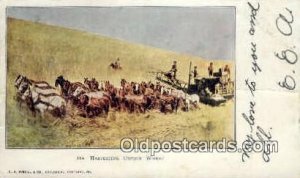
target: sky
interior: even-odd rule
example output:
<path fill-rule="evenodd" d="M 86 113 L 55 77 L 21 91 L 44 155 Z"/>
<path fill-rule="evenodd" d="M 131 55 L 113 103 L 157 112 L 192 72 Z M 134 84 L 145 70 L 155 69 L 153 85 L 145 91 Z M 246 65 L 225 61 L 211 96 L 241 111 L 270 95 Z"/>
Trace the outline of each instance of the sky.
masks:
<path fill-rule="evenodd" d="M 235 11 L 234 7 L 43 7 L 8 7 L 6 16 L 59 26 L 90 32 L 131 42 L 168 50 L 190 55 L 197 56 L 207 59 L 211 59 L 234 60 L 235 56 Z"/>

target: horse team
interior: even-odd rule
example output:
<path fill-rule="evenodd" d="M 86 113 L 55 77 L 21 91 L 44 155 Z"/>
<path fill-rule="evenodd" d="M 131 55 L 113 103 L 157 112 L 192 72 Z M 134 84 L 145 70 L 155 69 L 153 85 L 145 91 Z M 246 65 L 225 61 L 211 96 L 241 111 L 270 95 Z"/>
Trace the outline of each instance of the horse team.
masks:
<path fill-rule="evenodd" d="M 29 79 L 25 76 L 19 75 L 15 81 L 15 86 L 17 90 L 16 98 L 20 104 L 25 103 L 35 116 L 38 111 L 43 118 L 46 111 L 54 116 L 62 118 L 66 116 L 68 102 L 78 110 L 79 115 L 90 118 L 101 115 L 106 116 L 110 110 L 133 113 L 144 113 L 150 110 L 156 110 L 163 113 L 172 112 L 177 112 L 179 109 L 187 111 L 192 107 L 198 107 L 199 97 L 198 95 L 188 95 L 180 90 L 173 89 L 163 85 L 158 82 L 154 83 L 150 82 L 128 82 L 124 79 L 121 80 L 119 87 L 114 86 L 108 81 L 103 81 L 99 82 L 94 78 L 91 79 L 85 78 L 83 83 L 79 82 L 71 82 L 67 80 L 62 76 L 58 76 L 55 82 L 55 87 L 44 81 L 36 81 Z M 56 88 L 60 87 L 60 92 Z"/>
<path fill-rule="evenodd" d="M 36 111 L 40 112 L 41 116 L 44 117 L 44 113 L 47 111 L 51 113 L 52 115 L 60 117 L 64 117 L 66 114 L 66 101 L 54 87 L 50 86 L 48 82 L 42 81 L 36 81 L 29 79 L 25 76 L 19 75 L 15 81 L 15 86 L 17 89 L 16 99 L 20 104 L 25 103 L 28 107 L 34 114 L 35 116 L 36 112 Z"/>

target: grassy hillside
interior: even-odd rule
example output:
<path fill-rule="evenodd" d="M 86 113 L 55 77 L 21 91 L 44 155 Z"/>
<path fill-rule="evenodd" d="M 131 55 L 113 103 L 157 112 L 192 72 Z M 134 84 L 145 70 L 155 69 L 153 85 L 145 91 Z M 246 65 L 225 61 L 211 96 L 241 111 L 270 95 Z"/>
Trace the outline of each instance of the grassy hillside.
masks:
<path fill-rule="evenodd" d="M 68 118 L 64 121 L 55 122 L 42 120 L 37 121 L 24 109 L 19 109 L 13 98 L 15 91 L 13 87 L 14 81 L 18 74 L 23 74 L 32 79 L 47 81 L 53 85 L 57 75 L 63 75 L 70 81 L 83 81 L 83 77 L 94 77 L 98 80 L 109 80 L 116 85 L 119 85 L 120 79 L 124 78 L 129 81 L 154 81 L 154 75 L 148 72 L 160 70 L 166 71 L 170 69 L 173 60 L 178 60 L 178 78 L 187 81 L 189 62 L 192 61 L 193 65 L 197 65 L 201 75 L 206 75 L 209 61 L 200 58 L 132 43 L 80 31 L 20 20 L 8 18 L 7 37 L 7 65 L 8 69 L 7 82 L 7 118 L 8 146 L 15 147 L 72 147 L 83 146 L 118 147 L 120 138 L 127 136 L 142 138 L 149 137 L 155 139 L 178 139 L 186 137 L 192 139 L 220 139 L 224 137 L 233 138 L 233 102 L 231 101 L 218 108 L 202 105 L 202 109 L 188 113 L 171 114 L 166 116 L 159 113 L 149 113 L 145 115 L 130 115 L 126 113 L 111 113 L 108 119 L 99 118 L 95 120 L 90 120 L 78 117 Z M 120 58 L 123 71 L 112 71 L 107 66 L 117 58 Z M 217 68 L 228 64 L 233 67 L 231 62 L 218 60 L 213 62 Z M 214 130 L 207 133 L 206 126 L 208 122 L 212 122 Z M 69 121 L 79 123 L 80 127 L 74 127 Z"/>

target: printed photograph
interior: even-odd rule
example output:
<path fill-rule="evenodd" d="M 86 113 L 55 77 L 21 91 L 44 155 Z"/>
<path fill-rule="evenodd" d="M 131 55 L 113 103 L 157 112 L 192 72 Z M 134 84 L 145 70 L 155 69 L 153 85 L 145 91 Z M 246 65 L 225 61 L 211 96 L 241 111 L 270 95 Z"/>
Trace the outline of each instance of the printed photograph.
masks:
<path fill-rule="evenodd" d="M 154 7 L 8 7 L 6 11 L 7 21 L 6 40 L 7 50 L 6 57 L 7 63 L 6 92 L 6 148 L 84 148 L 119 149 L 122 138 L 130 138 L 142 141 L 146 139 L 162 141 L 188 140 L 205 141 L 220 141 L 224 138 L 228 141 L 235 139 L 235 41 L 236 22 L 234 7 Z"/>

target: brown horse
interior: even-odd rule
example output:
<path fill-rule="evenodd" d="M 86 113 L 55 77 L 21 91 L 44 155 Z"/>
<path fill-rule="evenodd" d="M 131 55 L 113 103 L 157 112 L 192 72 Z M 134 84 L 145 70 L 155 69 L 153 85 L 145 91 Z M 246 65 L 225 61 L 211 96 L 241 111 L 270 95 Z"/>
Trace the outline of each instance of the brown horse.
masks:
<path fill-rule="evenodd" d="M 134 90 L 132 84 L 128 82 L 124 79 L 122 79 L 121 82 L 121 86 L 122 88 L 125 92 L 125 94 L 132 94 L 130 95 L 134 94 Z"/>
<path fill-rule="evenodd" d="M 102 97 L 104 98 L 91 98 L 88 105 L 86 107 L 86 112 L 88 117 L 92 117 L 97 116 L 103 114 L 107 115 L 109 111 L 110 102 L 108 98 L 106 97 Z"/>
<path fill-rule="evenodd" d="M 95 80 L 97 79 L 93 78 L 90 80 L 87 79 L 89 78 L 84 78 L 84 83 L 90 90 L 91 91 L 99 91 L 99 82 L 97 81 Z"/>
<path fill-rule="evenodd" d="M 83 84 L 79 82 L 76 82 L 72 83 L 67 80 L 64 79 L 63 76 L 59 76 L 59 78 L 58 76 L 55 82 L 55 86 L 57 87 L 60 86 L 61 90 L 61 95 L 66 99 L 71 99 L 73 98 L 73 94 L 77 88 L 81 87 L 84 90 L 88 91 L 89 89 Z"/>
<path fill-rule="evenodd" d="M 167 95 L 161 95 L 160 98 L 160 110 L 161 112 L 166 113 L 168 109 L 167 108 L 169 105 L 171 108 L 171 112 L 177 112 L 179 102 L 179 98 L 173 96 Z"/>
<path fill-rule="evenodd" d="M 83 115 L 84 117 L 88 117 L 90 118 L 103 114 L 107 115 L 109 111 L 110 105 L 110 99 L 109 97 L 105 95 L 101 98 L 90 98 L 86 95 L 81 95 L 79 98 L 79 103 L 78 101 L 77 107 L 81 110 L 85 112 Z"/>
<path fill-rule="evenodd" d="M 147 103 L 147 98 L 143 95 L 126 95 L 125 98 L 126 106 L 129 112 L 132 113 L 132 112 L 143 113 L 145 112 L 145 107 Z"/>

